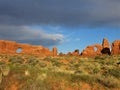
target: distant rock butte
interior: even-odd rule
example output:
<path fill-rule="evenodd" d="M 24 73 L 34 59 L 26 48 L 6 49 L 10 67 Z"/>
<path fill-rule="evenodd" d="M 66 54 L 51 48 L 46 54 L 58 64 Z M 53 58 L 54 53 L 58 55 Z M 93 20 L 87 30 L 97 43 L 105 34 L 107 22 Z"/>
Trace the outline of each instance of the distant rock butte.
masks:
<path fill-rule="evenodd" d="M 42 46 L 35 46 L 28 44 L 22 44 L 12 41 L 0 40 L 0 54 L 17 54 L 19 53 L 17 53 L 17 49 L 21 49 L 22 50 L 19 54 L 25 54 L 33 55 L 46 56 L 56 56 L 57 54 L 57 48 L 54 47 L 52 51 L 49 50 L 49 49 Z"/>

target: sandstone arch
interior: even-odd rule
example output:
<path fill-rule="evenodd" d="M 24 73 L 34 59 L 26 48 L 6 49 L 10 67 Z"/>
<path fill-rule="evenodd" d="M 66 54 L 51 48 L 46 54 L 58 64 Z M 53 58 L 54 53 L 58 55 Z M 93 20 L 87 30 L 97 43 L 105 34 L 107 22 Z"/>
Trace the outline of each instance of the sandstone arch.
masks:
<path fill-rule="evenodd" d="M 20 47 L 19 46 L 16 50 L 16 53 L 22 53 L 23 49 Z"/>
<path fill-rule="evenodd" d="M 55 51 L 50 51 L 49 49 L 42 46 L 35 46 L 28 44 L 22 44 L 14 42 L 14 41 L 0 40 L 0 54 L 17 54 L 16 51 L 18 48 L 22 48 L 22 52 L 18 54 L 27 54 L 32 55 L 47 56 L 53 56 L 53 52 L 55 57 L 57 55 L 56 52 L 54 52 L 58 50 L 57 49 L 56 47 Z"/>
<path fill-rule="evenodd" d="M 85 50 L 82 50 L 84 51 L 80 54 L 83 56 L 92 56 L 101 55 L 102 54 L 101 51 L 103 47 L 101 46 L 103 45 L 97 44 L 93 44 L 95 45 L 87 46 Z M 95 52 L 94 48 L 98 48 L 97 49 Z"/>

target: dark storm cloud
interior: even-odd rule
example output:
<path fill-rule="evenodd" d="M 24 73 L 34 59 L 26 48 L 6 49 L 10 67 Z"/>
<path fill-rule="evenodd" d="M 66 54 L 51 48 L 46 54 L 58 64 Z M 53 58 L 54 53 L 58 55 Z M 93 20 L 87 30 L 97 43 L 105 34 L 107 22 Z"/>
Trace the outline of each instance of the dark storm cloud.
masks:
<path fill-rule="evenodd" d="M 78 25 L 89 26 L 110 25 L 115 25 L 119 26 L 120 22 L 120 11 L 119 13 L 120 7 L 120 1 L 118 0 L 0 0 L 0 24 L 9 25 L 26 25 L 37 24 L 41 24 L 60 25 Z"/>
<path fill-rule="evenodd" d="M 62 42 L 63 38 L 64 38 L 62 34 L 49 34 L 45 32 L 42 30 L 36 30 L 29 28 L 31 27 L 19 26 L 0 26 L 0 39 L 8 40 L 12 40 L 16 41 L 20 43 L 27 43 L 37 45 L 51 46 L 60 44 Z"/>
<path fill-rule="evenodd" d="M 37 45 L 40 44 L 46 46 L 58 45 L 59 44 L 63 41 L 64 36 L 61 34 L 52 34 L 44 32 L 43 31 L 45 30 L 34 30 L 30 27 L 28 26 L 35 25 L 55 25 L 62 26 L 60 25 L 67 26 L 90 26 L 94 27 L 103 26 L 120 26 L 120 0 L 0 0 L 0 39 L 11 40 L 13 40 L 24 43 L 37 44 Z"/>

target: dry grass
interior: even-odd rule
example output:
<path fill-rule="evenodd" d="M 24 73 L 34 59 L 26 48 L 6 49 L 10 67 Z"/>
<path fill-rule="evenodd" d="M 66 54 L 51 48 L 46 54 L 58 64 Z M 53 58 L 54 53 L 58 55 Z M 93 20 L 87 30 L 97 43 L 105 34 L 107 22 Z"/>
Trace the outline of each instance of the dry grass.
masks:
<path fill-rule="evenodd" d="M 30 56 L 28 55 L 24 56 L 20 56 L 0 55 L 0 59 L 3 60 L 8 60 L 8 63 L 6 63 L 2 61 L 0 61 L 0 67 L 4 66 L 2 70 L 4 71 L 1 71 L 7 73 L 7 67 L 10 69 L 8 73 L 4 76 L 3 74 L 1 78 L 2 81 L 0 85 L 0 89 L 3 90 L 14 85 L 17 89 L 18 90 L 71 90 L 77 89 L 84 90 L 86 87 L 83 85 L 87 85 L 90 90 L 94 89 L 92 88 L 98 88 L 98 86 L 100 90 L 104 90 L 108 89 L 112 90 L 113 89 L 120 89 L 120 66 L 116 64 L 119 62 L 120 62 L 120 56 L 99 56 L 92 58 L 85 58 L 73 56 L 59 57 L 44 57 Z M 4 68 L 5 66 L 6 68 L 6 69 Z M 94 86 L 97 85 L 97 87 Z"/>

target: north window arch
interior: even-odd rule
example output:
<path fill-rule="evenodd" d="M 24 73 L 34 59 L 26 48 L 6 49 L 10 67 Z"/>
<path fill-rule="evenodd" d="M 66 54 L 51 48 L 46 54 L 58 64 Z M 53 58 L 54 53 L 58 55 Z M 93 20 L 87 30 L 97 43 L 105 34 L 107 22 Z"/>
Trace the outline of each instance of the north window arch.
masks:
<path fill-rule="evenodd" d="M 22 53 L 23 49 L 20 47 L 19 46 L 16 50 L 16 53 Z"/>

